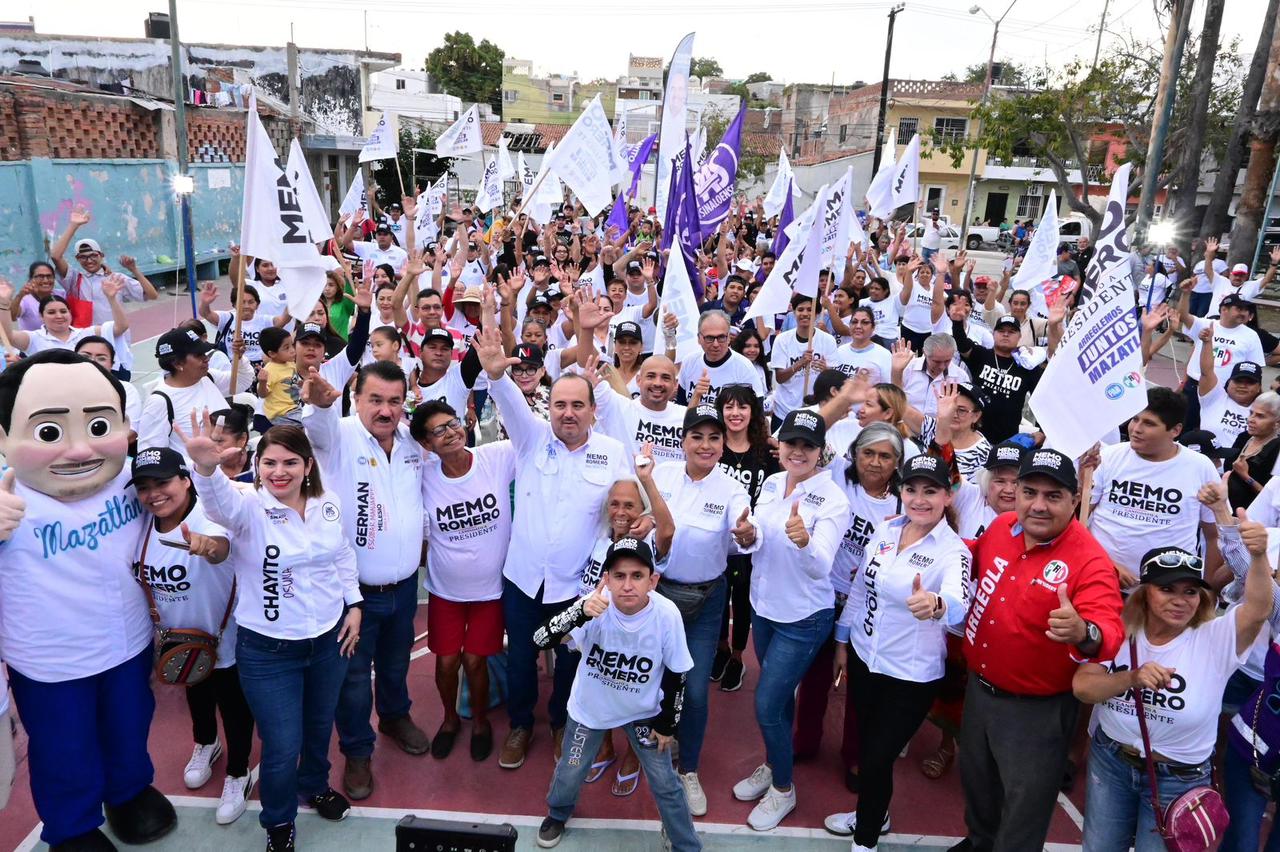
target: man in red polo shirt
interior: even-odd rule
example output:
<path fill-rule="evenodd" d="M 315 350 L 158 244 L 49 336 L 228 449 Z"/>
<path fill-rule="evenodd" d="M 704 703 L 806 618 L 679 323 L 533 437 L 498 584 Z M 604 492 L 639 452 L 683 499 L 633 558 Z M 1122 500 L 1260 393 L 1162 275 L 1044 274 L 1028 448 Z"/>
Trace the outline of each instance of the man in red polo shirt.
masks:
<path fill-rule="evenodd" d="M 1075 517 L 1080 498 L 1074 463 L 1058 451 L 1043 449 L 1028 453 L 1020 469 L 1016 512 L 999 516 L 973 545 L 976 590 L 965 628 L 965 654 L 970 673 L 965 700 L 959 760 L 966 803 L 967 836 L 951 852 L 1023 852 L 1044 846 L 1080 708 L 1070 689 L 1074 672 L 1080 663 L 1112 659 L 1124 638 L 1117 573 L 1108 555 Z"/>

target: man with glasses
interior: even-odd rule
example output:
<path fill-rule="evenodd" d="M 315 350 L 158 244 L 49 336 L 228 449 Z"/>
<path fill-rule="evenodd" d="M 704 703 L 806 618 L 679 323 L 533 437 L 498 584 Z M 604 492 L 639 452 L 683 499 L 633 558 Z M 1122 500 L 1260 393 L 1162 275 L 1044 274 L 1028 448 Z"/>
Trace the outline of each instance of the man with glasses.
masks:
<path fill-rule="evenodd" d="M 724 311 L 713 310 L 702 313 L 698 320 L 698 340 L 703 352 L 682 362 L 678 383 L 678 402 L 688 405 L 702 379 L 706 377 L 708 385 L 701 398 L 703 402 L 714 403 L 721 387 L 733 384 L 750 385 L 762 399 L 767 392 L 762 378 L 751 361 L 744 356 L 730 349 L 730 318 Z"/>

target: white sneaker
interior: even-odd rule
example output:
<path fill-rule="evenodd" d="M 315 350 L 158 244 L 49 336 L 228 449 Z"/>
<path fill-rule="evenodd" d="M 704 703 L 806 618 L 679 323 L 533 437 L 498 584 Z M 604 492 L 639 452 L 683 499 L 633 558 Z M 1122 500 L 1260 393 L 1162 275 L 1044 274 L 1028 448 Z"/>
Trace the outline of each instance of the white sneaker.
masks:
<path fill-rule="evenodd" d="M 214 743 L 210 745 L 195 745 L 191 758 L 184 770 L 184 783 L 188 789 L 198 789 L 208 782 L 212 774 L 212 765 L 221 756 L 223 748 L 219 740 L 215 739 Z"/>
<path fill-rule="evenodd" d="M 749 777 L 735 784 L 733 791 L 734 797 L 740 801 L 754 801 L 765 795 L 770 789 L 772 782 L 772 770 L 767 764 L 760 764 Z"/>
<path fill-rule="evenodd" d="M 851 848 L 851 852 L 876 852 L 873 848 L 862 846 L 853 841 Z"/>
<path fill-rule="evenodd" d="M 677 773 L 684 790 L 689 809 L 692 816 L 704 816 L 707 811 L 707 800 L 696 771 L 687 773 Z"/>
<path fill-rule="evenodd" d="M 217 809 L 215 819 L 217 824 L 226 825 L 234 822 L 246 811 L 246 801 L 254 785 L 256 779 L 253 773 L 240 777 L 226 777 L 219 805 Z"/>
<path fill-rule="evenodd" d="M 750 813 L 747 822 L 752 829 L 759 831 L 768 831 L 774 829 L 796 806 L 796 793 L 794 783 L 791 790 L 785 793 L 777 790 L 771 784 L 767 793 Z"/>
<path fill-rule="evenodd" d="M 850 812 L 833 814 L 824 819 L 824 827 L 829 833 L 841 836 L 848 836 L 853 834 L 856 828 L 856 811 Z M 880 835 L 883 836 L 889 833 L 891 829 L 891 821 L 887 812 L 881 826 Z"/>

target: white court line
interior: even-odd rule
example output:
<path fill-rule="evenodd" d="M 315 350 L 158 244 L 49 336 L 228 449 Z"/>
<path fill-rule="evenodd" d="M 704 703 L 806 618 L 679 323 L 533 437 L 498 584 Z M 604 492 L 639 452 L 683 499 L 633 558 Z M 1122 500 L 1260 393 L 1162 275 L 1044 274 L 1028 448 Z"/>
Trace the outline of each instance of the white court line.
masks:
<path fill-rule="evenodd" d="M 1079 830 L 1083 831 L 1084 820 L 1083 816 L 1066 794 L 1060 792 L 1058 798 L 1058 803 L 1068 815 Z"/>
<path fill-rule="evenodd" d="M 40 835 L 43 826 L 43 822 L 38 822 L 32 829 L 28 835 L 16 846 L 14 852 L 29 852 L 34 849 L 40 841 Z"/>

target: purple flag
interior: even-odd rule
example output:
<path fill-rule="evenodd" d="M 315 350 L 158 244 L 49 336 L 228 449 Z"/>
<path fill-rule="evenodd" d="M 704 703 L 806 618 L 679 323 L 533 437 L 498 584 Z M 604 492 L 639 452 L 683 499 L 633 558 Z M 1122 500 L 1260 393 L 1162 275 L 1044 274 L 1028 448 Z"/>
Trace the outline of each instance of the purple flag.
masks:
<path fill-rule="evenodd" d="M 707 233 L 727 217 L 732 208 L 740 152 L 742 127 L 747 108 L 745 100 L 739 112 L 727 128 L 720 142 L 697 171 L 694 180 L 701 233 Z"/>
<path fill-rule="evenodd" d="M 643 166 L 648 160 L 657 140 L 657 134 L 652 134 L 647 137 L 633 150 L 628 150 L 629 165 L 632 177 L 629 188 L 626 194 L 629 200 L 635 198 Z"/>
<path fill-rule="evenodd" d="M 610 227 L 616 226 L 620 234 L 626 234 L 629 227 L 629 215 L 626 197 L 620 193 L 616 198 L 605 226 L 606 234 Z"/>
<path fill-rule="evenodd" d="M 792 194 L 793 190 L 792 182 L 788 180 L 786 195 L 783 207 L 779 214 L 777 230 L 770 250 L 779 258 L 789 242 L 785 229 L 794 220 L 793 198 Z"/>
<path fill-rule="evenodd" d="M 698 299 L 702 299 L 702 290 L 697 272 L 696 255 L 702 244 L 702 231 L 694 179 L 695 167 L 693 163 L 687 135 L 683 162 L 680 167 L 680 177 L 676 190 L 676 194 L 669 197 L 669 205 L 678 206 L 677 221 L 677 240 Z"/>

